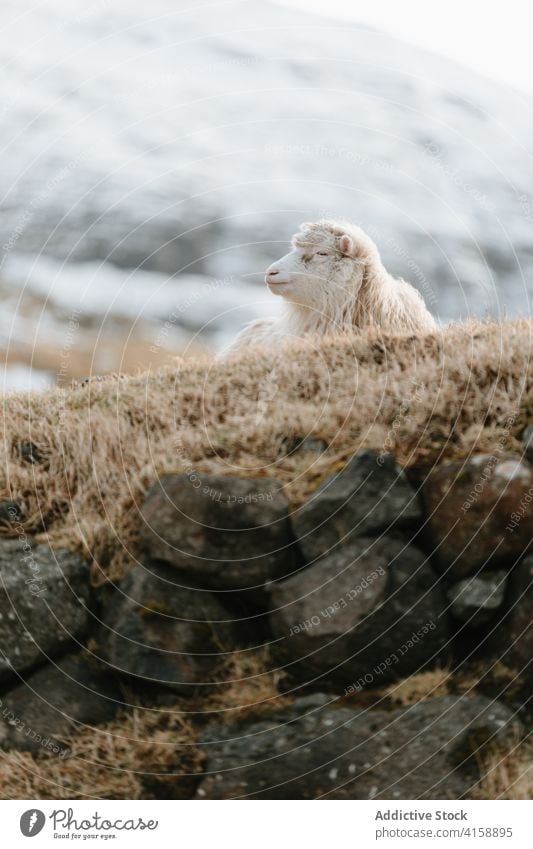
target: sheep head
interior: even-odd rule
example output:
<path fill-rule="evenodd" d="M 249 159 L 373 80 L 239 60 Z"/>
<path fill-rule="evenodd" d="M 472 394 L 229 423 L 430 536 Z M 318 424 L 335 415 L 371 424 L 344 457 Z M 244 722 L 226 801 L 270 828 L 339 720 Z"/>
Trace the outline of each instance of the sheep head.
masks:
<path fill-rule="evenodd" d="M 358 226 L 346 223 L 323 220 L 315 223 L 303 223 L 299 232 L 292 237 L 292 250 L 268 268 L 265 275 L 265 281 L 271 292 L 299 305 L 330 315 L 344 309 L 346 305 L 355 301 L 363 283 L 368 265 L 379 261 L 379 256 L 374 244 Z"/>

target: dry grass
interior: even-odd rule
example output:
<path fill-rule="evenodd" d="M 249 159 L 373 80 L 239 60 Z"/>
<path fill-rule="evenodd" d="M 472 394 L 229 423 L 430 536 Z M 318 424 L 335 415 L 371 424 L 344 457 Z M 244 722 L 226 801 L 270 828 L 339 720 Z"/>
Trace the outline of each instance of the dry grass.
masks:
<path fill-rule="evenodd" d="M 206 698 L 204 709 L 211 713 L 212 718 L 218 722 L 233 723 L 251 714 L 256 715 L 280 709 L 288 704 L 293 699 L 280 695 L 279 685 L 283 677 L 272 660 L 267 646 L 251 651 L 235 651 L 227 657 L 221 677 L 225 684 Z"/>
<path fill-rule="evenodd" d="M 69 740 L 71 751 L 64 759 L 50 753 L 40 755 L 18 752 L 0 753 L 0 799 L 70 799 L 93 798 L 122 799 L 148 798 L 161 787 L 166 787 L 165 795 L 179 795 L 181 787 L 202 770 L 202 756 L 195 744 L 195 736 L 192 727 L 179 713 L 169 710 L 156 712 L 141 708 L 100 728 L 82 730 Z"/>
<path fill-rule="evenodd" d="M 56 546 L 78 547 L 92 560 L 95 580 L 107 575 L 118 576 L 134 555 L 139 505 L 158 472 L 193 469 L 197 473 L 220 472 L 252 477 L 276 477 L 282 482 L 290 502 L 298 505 L 327 473 L 362 446 L 393 450 L 403 465 L 428 465 L 440 459 L 476 450 L 517 449 L 516 436 L 533 412 L 533 399 L 529 369 L 532 323 L 524 319 L 503 325 L 468 323 L 424 337 L 383 338 L 376 332 L 349 337 L 295 343 L 275 354 L 257 349 L 225 362 L 178 362 L 175 368 L 126 378 L 110 378 L 70 389 L 7 396 L 4 402 L 0 497 L 22 501 L 26 513 L 25 529 L 32 534 L 46 529 L 49 541 Z M 330 447 L 323 456 L 287 452 L 287 441 L 309 434 L 324 438 Z M 36 464 L 21 455 L 20 445 L 31 441 Z"/>
<path fill-rule="evenodd" d="M 441 669 L 437 668 L 415 674 L 392 684 L 382 691 L 384 696 L 388 697 L 393 702 L 402 706 L 412 705 L 425 700 L 449 694 L 451 681 L 451 673 L 449 669 Z"/>
<path fill-rule="evenodd" d="M 484 759 L 481 765 L 482 778 L 472 798 L 483 799 L 533 800 L 533 741 L 531 740 L 521 742 L 517 741 L 513 747 L 504 751 L 495 749 Z"/>

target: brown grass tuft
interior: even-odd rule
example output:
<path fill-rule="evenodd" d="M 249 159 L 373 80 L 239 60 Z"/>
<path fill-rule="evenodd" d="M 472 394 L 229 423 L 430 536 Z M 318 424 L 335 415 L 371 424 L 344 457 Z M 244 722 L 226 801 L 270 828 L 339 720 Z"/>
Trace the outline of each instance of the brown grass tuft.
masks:
<path fill-rule="evenodd" d="M 412 705 L 425 700 L 430 699 L 450 693 L 451 673 L 449 669 L 441 669 L 437 669 L 420 672 L 392 684 L 383 690 L 382 694 L 387 697 L 393 702 L 403 706 Z"/>
<path fill-rule="evenodd" d="M 267 646 L 251 651 L 237 651 L 228 656 L 220 678 L 226 683 L 206 698 L 206 709 L 213 712 L 212 721 L 231 723 L 251 714 L 269 713 L 285 706 L 291 701 L 290 697 L 279 695 L 279 685 L 283 677 L 272 662 Z"/>
<path fill-rule="evenodd" d="M 521 742 L 517 740 L 513 747 L 505 750 L 493 749 L 482 761 L 480 770 L 482 777 L 472 798 L 481 799 L 533 800 L 533 740 L 529 739 Z"/>

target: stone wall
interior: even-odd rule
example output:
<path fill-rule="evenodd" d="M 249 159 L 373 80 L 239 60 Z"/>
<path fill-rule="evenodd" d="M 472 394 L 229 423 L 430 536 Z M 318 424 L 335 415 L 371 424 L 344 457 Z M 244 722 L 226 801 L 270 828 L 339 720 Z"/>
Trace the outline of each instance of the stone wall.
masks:
<path fill-rule="evenodd" d="M 243 479 L 226 475 L 165 474 L 151 487 L 141 512 L 139 555 L 120 584 L 90 589 L 87 564 L 80 555 L 35 544 L 22 530 L 22 506 L 15 501 L 0 504 L 0 519 L 11 537 L 0 542 L 0 744 L 4 750 L 28 750 L 36 756 L 70 757 L 72 736 L 88 726 L 95 727 L 141 703 L 146 709 L 182 710 L 193 724 L 202 768 L 183 785 L 177 769 L 164 784 L 147 781 L 147 795 L 182 795 L 203 798 L 458 798 L 475 791 L 483 754 L 516 741 L 529 726 L 527 705 L 531 692 L 531 583 L 533 556 L 527 552 L 533 535 L 533 472 L 526 432 L 524 456 L 476 455 L 434 466 L 428 474 L 401 471 L 391 455 L 361 450 L 323 481 L 304 505 L 291 513 L 281 484 L 272 478 Z M 276 681 L 279 698 L 225 714 L 222 669 L 235 652 L 254 654 L 260 650 L 267 659 L 264 671 Z M 422 677 L 429 682 L 421 698 L 394 699 L 394 693 Z M 476 685 L 463 686 L 475 669 Z M 206 710 L 215 692 L 218 709 Z M 322 446 L 306 444 L 305 451 L 321 450 Z M 231 682 L 238 693 L 245 680 Z"/>

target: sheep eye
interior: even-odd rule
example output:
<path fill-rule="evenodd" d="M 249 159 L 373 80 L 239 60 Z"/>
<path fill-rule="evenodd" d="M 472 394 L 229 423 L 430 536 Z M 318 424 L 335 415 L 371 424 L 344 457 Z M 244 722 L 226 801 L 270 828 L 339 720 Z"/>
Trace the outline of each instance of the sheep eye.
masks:
<path fill-rule="evenodd" d="M 316 255 L 319 256 L 327 256 L 330 254 L 327 252 L 316 252 Z"/>

